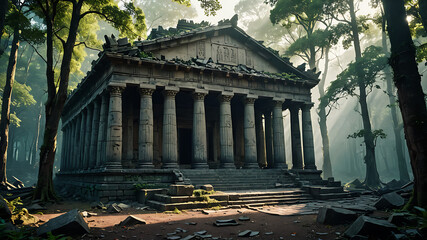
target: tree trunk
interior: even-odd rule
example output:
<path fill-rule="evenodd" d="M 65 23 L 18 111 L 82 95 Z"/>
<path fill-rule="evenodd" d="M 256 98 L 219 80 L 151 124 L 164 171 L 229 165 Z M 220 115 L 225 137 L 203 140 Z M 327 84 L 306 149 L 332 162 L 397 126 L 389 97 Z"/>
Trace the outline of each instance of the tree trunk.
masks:
<path fill-rule="evenodd" d="M 374 137 L 372 132 L 368 109 L 367 102 L 366 86 L 363 78 L 361 73 L 362 71 L 358 65 L 357 62 L 362 56 L 361 51 L 359 36 L 359 32 L 357 24 L 357 20 L 354 7 L 354 0 L 350 0 L 349 5 L 351 21 L 351 25 L 353 38 L 353 42 L 355 50 L 356 60 L 356 71 L 358 75 L 359 99 L 359 103 L 361 108 L 361 112 L 364 131 L 364 139 L 366 151 L 365 159 L 366 167 L 366 172 L 365 183 L 368 187 L 375 188 L 380 187 L 380 181 L 376 163 Z"/>
<path fill-rule="evenodd" d="M 0 38 L 2 37 L 4 30 L 6 17 L 6 13 L 8 9 L 8 0 L 0 0 Z M 5 49 L 0 48 L 0 57 L 3 54 Z"/>
<path fill-rule="evenodd" d="M 402 140 L 400 135 L 400 131 L 399 120 L 398 122 L 396 107 L 395 108 L 396 101 L 393 84 L 392 83 L 392 77 L 390 67 L 386 67 L 384 70 L 386 83 L 387 86 L 386 89 L 389 99 L 390 110 L 393 123 L 393 129 L 395 141 L 395 147 L 397 156 L 397 160 L 399 172 L 400 181 L 406 182 L 410 180 L 408 172 L 405 158 L 403 152 L 403 147 Z M 384 53 L 389 57 L 389 53 L 387 43 L 387 39 L 385 27 L 385 16 L 383 16 L 382 33 L 382 45 Z"/>
<path fill-rule="evenodd" d="M 326 179 L 330 177 L 333 177 L 332 170 L 330 155 L 329 139 L 327 125 L 327 116 L 325 107 L 319 105 L 319 109 L 318 113 L 319 119 L 319 123 L 322 141 L 323 151 L 323 168 L 322 166 L 323 173 L 323 177 Z M 318 85 L 319 94 L 321 99 L 325 95 L 324 88 L 326 77 L 328 72 L 329 56 L 329 52 L 330 48 L 328 46 L 325 50 L 325 64 L 324 69 L 321 80 Z"/>
<path fill-rule="evenodd" d="M 427 132 L 427 110 L 423 91 L 420 83 L 421 79 L 415 57 L 415 49 L 406 20 L 406 14 L 403 0 L 383 0 L 384 9 L 388 24 L 387 28 L 391 44 L 391 57 L 389 62 L 393 69 L 394 73 L 394 81 L 397 88 L 399 103 L 403 120 L 406 141 L 411 161 L 411 164 L 414 176 L 414 204 L 424 208 L 427 208 Z"/>
<path fill-rule="evenodd" d="M 6 77 L 6 81 L 3 93 L 2 100 L 2 107 L 0 125 L 0 156 L 1 160 L 0 167 L 0 184 L 6 187 L 7 183 L 6 168 L 7 160 L 7 156 L 8 140 L 10 120 L 10 108 L 12 91 L 15 78 L 16 67 L 17 63 L 17 59 L 19 44 L 19 29 L 15 27 L 12 43 L 7 70 Z"/>
<path fill-rule="evenodd" d="M 33 151 L 33 155 L 32 159 L 33 159 L 32 165 L 34 165 L 36 163 L 38 147 L 39 147 L 40 129 L 42 113 L 43 108 L 42 101 L 41 99 L 40 102 L 40 107 L 39 114 L 37 119 L 37 123 L 36 132 L 35 141 Z"/>
<path fill-rule="evenodd" d="M 43 143 L 40 152 L 40 162 L 38 180 L 34 195 L 34 199 L 40 199 L 44 201 L 56 200 L 57 198 L 53 185 L 52 176 L 56 150 L 56 143 L 58 127 L 62 112 L 67 96 L 71 60 L 76 39 L 80 18 L 80 12 L 84 1 L 79 1 L 78 3 L 74 3 L 73 7 L 68 36 L 67 40 L 64 45 L 62 61 L 60 70 L 59 83 L 59 87 L 57 93 L 53 73 L 53 45 L 52 41 L 53 33 L 53 24 L 47 24 L 47 42 L 48 60 L 47 74 L 48 96 L 45 109 L 46 119 Z M 56 6 L 52 6 L 53 10 Z"/>

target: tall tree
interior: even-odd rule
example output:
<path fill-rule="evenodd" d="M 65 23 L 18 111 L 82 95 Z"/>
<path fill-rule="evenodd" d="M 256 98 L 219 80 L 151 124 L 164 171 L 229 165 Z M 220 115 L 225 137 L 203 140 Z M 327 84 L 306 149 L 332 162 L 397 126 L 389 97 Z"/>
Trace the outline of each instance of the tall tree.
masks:
<path fill-rule="evenodd" d="M 384 11 L 387 21 L 387 29 L 391 45 L 391 56 L 389 62 L 393 69 L 394 75 L 394 82 L 397 88 L 398 97 L 404 125 L 404 130 L 414 176 L 414 189 L 413 204 L 427 209 L 427 112 L 425 98 L 421 85 L 421 79 L 416 61 L 416 52 L 406 18 L 406 13 L 403 0 L 383 0 Z"/>
<path fill-rule="evenodd" d="M 329 5 L 329 1 L 317 0 L 314 1 L 310 0 L 270 0 L 269 3 L 274 6 L 270 16 L 271 21 L 275 24 L 282 23 L 287 29 L 296 24 L 302 26 L 306 34 L 295 40 L 288 49 L 286 53 L 289 56 L 296 55 L 308 63 L 310 69 L 315 71 L 320 59 L 324 56 L 324 69 L 323 74 L 318 86 L 320 97 L 324 97 L 324 87 L 328 70 L 329 58 L 329 51 L 331 46 L 336 43 L 339 36 L 329 29 L 332 24 L 328 15 L 327 9 Z M 323 176 L 326 178 L 332 177 L 332 169 L 329 146 L 329 139 L 327 125 L 327 114 L 324 106 L 319 106 L 318 111 L 323 150 Z M 326 30 L 316 30 L 320 22 Z"/>
<path fill-rule="evenodd" d="M 354 0 L 344 0 L 342 1 L 333 1 L 330 10 L 333 17 L 342 23 L 344 27 L 348 29 L 348 38 L 344 40 L 346 45 L 352 43 L 354 48 L 356 64 L 355 65 L 355 70 L 358 75 L 358 85 L 359 95 L 358 99 L 360 104 L 363 127 L 363 135 L 366 153 L 365 157 L 366 171 L 365 183 L 368 187 L 375 188 L 379 187 L 381 183 L 376 165 L 375 148 L 375 138 L 373 133 L 369 114 L 365 81 L 363 78 L 363 72 L 358 63 L 362 57 L 362 50 L 360 40 L 360 35 L 364 27 L 366 27 L 365 23 L 366 17 L 357 17 Z"/>
<path fill-rule="evenodd" d="M 6 173 L 7 155 L 8 142 L 10 119 L 10 109 L 12 96 L 12 92 L 14 85 L 17 62 L 19 45 L 21 37 L 23 36 L 27 38 L 37 37 L 37 34 L 33 36 L 35 30 L 33 29 L 30 21 L 24 13 L 24 8 L 26 1 L 13 0 L 11 2 L 13 7 L 7 17 L 7 26 L 12 29 L 13 35 L 11 47 L 8 64 L 6 72 L 6 79 L 2 97 L 2 102 L 0 126 L 0 185 L 6 187 L 8 186 Z"/>

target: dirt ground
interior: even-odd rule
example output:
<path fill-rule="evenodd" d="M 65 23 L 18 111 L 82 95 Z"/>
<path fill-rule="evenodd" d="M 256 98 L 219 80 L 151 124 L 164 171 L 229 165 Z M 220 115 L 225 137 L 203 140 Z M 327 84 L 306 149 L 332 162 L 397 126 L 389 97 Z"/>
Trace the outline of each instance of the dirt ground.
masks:
<path fill-rule="evenodd" d="M 334 239 L 344 232 L 346 225 L 334 226 L 329 226 L 316 223 L 316 214 L 305 215 L 281 216 L 265 213 L 250 209 L 244 208 L 237 209 L 233 208 L 219 210 L 215 211 L 211 210 L 208 215 L 199 210 L 192 210 L 184 211 L 180 214 L 166 213 L 160 213 L 133 208 L 129 208 L 119 213 L 108 213 L 104 210 L 90 208 L 88 203 L 72 202 L 66 202 L 61 204 L 56 204 L 49 207 L 45 214 L 34 214 L 43 221 L 47 221 L 68 211 L 74 208 L 95 213 L 98 215 L 85 218 L 91 229 L 92 232 L 76 239 L 140 239 L 149 240 L 166 239 L 171 236 L 179 236 L 184 237 L 199 231 L 205 231 L 215 239 L 246 239 L 243 237 L 237 237 L 239 233 L 246 230 L 259 231 L 259 235 L 250 238 L 252 239 Z M 146 221 L 147 225 L 140 225 L 119 227 L 117 225 L 131 214 Z M 237 226 L 217 227 L 212 224 L 218 219 L 234 219 L 241 224 Z M 238 218 L 242 216 L 249 217 L 250 221 L 239 221 Z M 167 234 L 176 232 L 177 228 L 186 231 L 185 233 Z M 284 205 L 284 207 L 292 208 L 293 207 Z"/>

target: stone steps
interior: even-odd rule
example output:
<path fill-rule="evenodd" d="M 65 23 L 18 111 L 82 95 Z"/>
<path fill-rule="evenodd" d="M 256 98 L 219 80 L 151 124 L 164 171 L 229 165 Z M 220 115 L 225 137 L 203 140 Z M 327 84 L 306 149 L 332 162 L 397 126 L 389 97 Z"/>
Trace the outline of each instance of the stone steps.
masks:
<path fill-rule="evenodd" d="M 227 192 L 218 194 L 209 195 L 210 199 L 214 199 L 216 202 L 206 202 L 196 201 L 201 199 L 191 196 L 171 196 L 163 194 L 155 194 L 154 198 L 148 201 L 149 206 L 161 211 L 170 211 L 176 208 L 180 210 L 186 209 L 205 208 L 219 206 L 245 205 L 252 206 L 272 205 L 283 204 L 296 204 L 310 201 L 313 198 L 303 190 L 298 188 L 294 188 L 283 191 L 272 191 L 244 192 L 238 193 L 234 192 L 228 193 Z"/>

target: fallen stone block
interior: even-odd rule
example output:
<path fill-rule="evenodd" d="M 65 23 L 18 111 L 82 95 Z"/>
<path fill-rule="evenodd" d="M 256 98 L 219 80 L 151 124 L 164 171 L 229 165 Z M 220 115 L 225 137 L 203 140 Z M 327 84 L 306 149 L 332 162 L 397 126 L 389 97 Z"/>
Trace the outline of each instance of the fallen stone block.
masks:
<path fill-rule="evenodd" d="M 123 210 L 115 203 L 114 203 L 110 205 L 107 209 L 108 212 L 111 213 L 119 213 Z"/>
<path fill-rule="evenodd" d="M 214 224 L 214 225 L 218 227 L 229 226 L 236 226 L 240 224 L 235 221 L 237 220 L 232 219 L 228 219 L 226 220 L 216 220 Z"/>
<path fill-rule="evenodd" d="M 399 208 L 403 206 L 404 204 L 404 200 L 400 195 L 395 192 L 391 192 L 391 193 L 384 194 L 375 204 L 374 207 L 375 207 L 379 210 L 383 210 Z"/>
<path fill-rule="evenodd" d="M 68 236 L 70 235 L 74 236 L 75 235 L 79 235 L 90 232 L 89 226 L 85 221 L 82 216 L 76 208 L 66 213 L 50 220 L 44 224 L 40 226 L 37 230 L 37 235 L 40 236 L 44 235 L 50 232 L 55 235 L 63 234 Z"/>
<path fill-rule="evenodd" d="M 388 219 L 389 222 L 396 225 L 397 226 L 413 225 L 416 226 L 418 222 L 417 218 L 408 213 L 393 213 Z"/>
<path fill-rule="evenodd" d="M 202 185 L 200 188 L 206 191 L 213 191 L 214 189 L 214 187 L 210 184 L 204 184 L 206 185 Z"/>
<path fill-rule="evenodd" d="M 339 208 L 327 207 L 323 207 L 319 209 L 319 212 L 317 216 L 317 222 L 320 223 L 330 225 L 336 225 L 348 223 L 354 221 L 358 217 L 356 212 L 345 209 Z"/>
<path fill-rule="evenodd" d="M 250 218 L 245 216 L 241 216 L 241 218 L 240 216 L 238 220 L 241 221 L 249 221 L 250 219 Z"/>
<path fill-rule="evenodd" d="M 250 230 L 246 230 L 244 231 L 239 233 L 238 236 L 241 237 L 246 237 L 250 235 L 252 231 Z"/>
<path fill-rule="evenodd" d="M 4 198 L 0 195 L 0 218 L 7 220 L 11 218 L 12 214 L 7 204 L 7 203 Z"/>
<path fill-rule="evenodd" d="M 137 217 L 136 217 L 132 215 L 131 215 L 126 218 L 126 219 L 119 223 L 119 226 L 131 226 L 141 224 L 146 224 L 146 221 Z"/>
<path fill-rule="evenodd" d="M 387 239 L 387 236 L 391 235 L 392 231 L 396 231 L 397 229 L 396 225 L 392 224 L 387 221 L 373 218 L 365 216 L 360 216 L 356 221 L 351 224 L 344 234 L 347 237 L 352 238 L 357 235 L 375 237 L 379 237 Z"/>
<path fill-rule="evenodd" d="M 172 196 L 191 196 L 193 195 L 194 187 L 193 185 L 170 185 L 169 189 L 168 194 Z"/>

